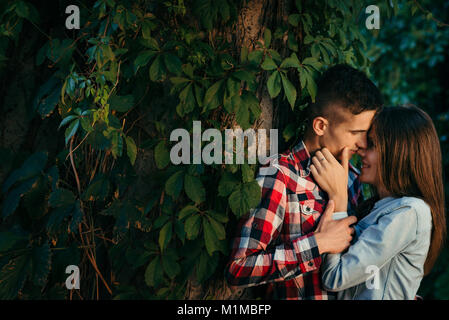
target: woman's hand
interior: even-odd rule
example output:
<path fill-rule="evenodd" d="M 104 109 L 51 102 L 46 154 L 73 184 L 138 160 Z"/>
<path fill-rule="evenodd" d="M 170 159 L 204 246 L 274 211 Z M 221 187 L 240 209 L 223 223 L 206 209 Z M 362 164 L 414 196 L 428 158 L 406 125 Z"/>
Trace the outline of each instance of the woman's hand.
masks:
<path fill-rule="evenodd" d="M 310 169 L 317 183 L 324 191 L 328 193 L 329 199 L 335 200 L 335 211 L 347 211 L 348 191 L 348 172 L 349 152 L 349 148 L 345 147 L 342 152 L 342 160 L 340 164 L 327 148 L 323 148 L 321 151 L 317 151 L 312 159 L 313 164 L 310 165 Z"/>

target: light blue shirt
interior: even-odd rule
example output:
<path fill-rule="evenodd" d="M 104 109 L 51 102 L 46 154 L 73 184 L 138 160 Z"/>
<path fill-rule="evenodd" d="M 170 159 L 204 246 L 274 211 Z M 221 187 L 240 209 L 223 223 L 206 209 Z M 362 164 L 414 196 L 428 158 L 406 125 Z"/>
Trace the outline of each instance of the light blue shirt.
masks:
<path fill-rule="evenodd" d="M 371 212 L 357 223 L 354 238 L 355 242 L 351 245 L 346 253 L 341 254 L 328 254 L 324 259 L 321 269 L 324 288 L 329 291 L 338 292 L 336 299 L 376 300 L 410 300 L 414 299 L 424 274 L 424 263 L 426 259 L 431 239 L 432 220 L 430 207 L 422 200 L 414 197 L 407 197 L 397 198 L 387 197 L 378 201 Z"/>

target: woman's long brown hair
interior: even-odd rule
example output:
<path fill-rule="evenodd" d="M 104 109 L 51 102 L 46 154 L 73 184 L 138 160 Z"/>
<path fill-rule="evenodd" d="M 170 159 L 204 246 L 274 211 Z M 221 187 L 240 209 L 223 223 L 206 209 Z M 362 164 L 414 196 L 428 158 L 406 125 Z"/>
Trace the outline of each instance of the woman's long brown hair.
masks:
<path fill-rule="evenodd" d="M 381 185 L 395 197 L 410 196 L 420 198 L 428 204 L 431 210 L 432 220 L 432 230 L 430 247 L 424 266 L 424 274 L 428 274 L 432 268 L 444 244 L 446 232 L 446 226 L 442 166 L 442 156 L 438 136 L 433 123 L 428 114 L 415 106 L 398 106 L 385 108 L 376 115 L 371 128 L 374 147 L 377 152 L 379 161 L 377 173 Z"/>

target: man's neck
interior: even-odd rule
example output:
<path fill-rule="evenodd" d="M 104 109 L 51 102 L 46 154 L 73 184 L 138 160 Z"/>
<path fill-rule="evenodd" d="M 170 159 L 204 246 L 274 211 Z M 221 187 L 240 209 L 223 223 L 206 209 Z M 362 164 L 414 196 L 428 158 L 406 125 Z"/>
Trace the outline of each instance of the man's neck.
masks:
<path fill-rule="evenodd" d="M 309 154 L 312 156 L 314 155 L 316 151 L 321 149 L 320 145 L 319 145 L 317 137 L 314 137 L 306 136 L 303 141 L 306 148 Z"/>

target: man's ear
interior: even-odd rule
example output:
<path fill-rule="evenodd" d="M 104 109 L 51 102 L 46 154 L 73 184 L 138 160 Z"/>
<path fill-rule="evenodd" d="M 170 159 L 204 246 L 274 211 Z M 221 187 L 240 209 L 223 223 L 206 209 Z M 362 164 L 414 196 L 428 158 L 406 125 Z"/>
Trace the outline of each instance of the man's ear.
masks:
<path fill-rule="evenodd" d="M 323 117 L 319 116 L 313 119 L 312 126 L 314 133 L 318 136 L 322 136 L 327 129 L 329 123 L 327 119 Z"/>

